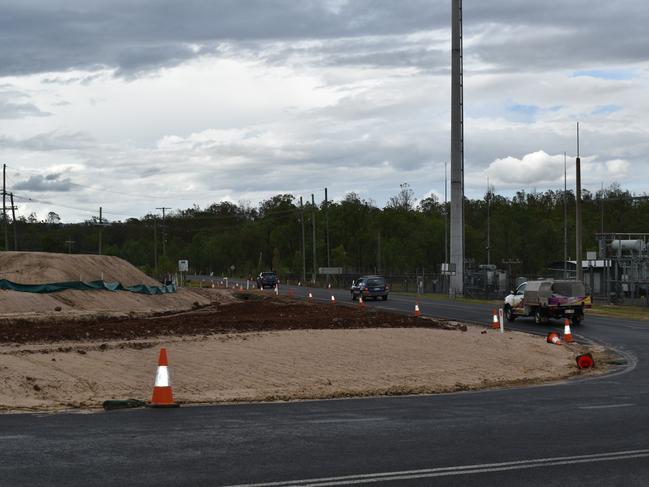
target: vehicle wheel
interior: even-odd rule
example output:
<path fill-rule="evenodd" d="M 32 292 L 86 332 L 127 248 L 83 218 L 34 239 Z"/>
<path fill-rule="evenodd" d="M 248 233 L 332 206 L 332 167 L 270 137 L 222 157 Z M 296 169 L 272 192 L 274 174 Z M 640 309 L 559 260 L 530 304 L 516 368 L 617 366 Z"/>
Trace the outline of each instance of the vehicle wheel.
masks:
<path fill-rule="evenodd" d="M 536 309 L 536 310 L 534 313 L 534 315 L 535 323 L 540 325 L 544 323 L 544 320 L 545 318 L 541 310 L 540 309 Z"/>
<path fill-rule="evenodd" d="M 385 301 L 389 298 L 387 297 L 389 296 L 385 295 L 383 297 L 382 295 L 382 300 Z"/>
<path fill-rule="evenodd" d="M 512 306 L 506 305 L 504 309 L 504 311 L 507 321 L 512 322 L 515 320 L 516 316 L 513 312 L 513 311 L 511 307 Z"/>
<path fill-rule="evenodd" d="M 572 317 L 571 322 L 573 326 L 579 326 L 582 322 L 584 317 L 583 312 L 579 311 L 576 310 Z"/>

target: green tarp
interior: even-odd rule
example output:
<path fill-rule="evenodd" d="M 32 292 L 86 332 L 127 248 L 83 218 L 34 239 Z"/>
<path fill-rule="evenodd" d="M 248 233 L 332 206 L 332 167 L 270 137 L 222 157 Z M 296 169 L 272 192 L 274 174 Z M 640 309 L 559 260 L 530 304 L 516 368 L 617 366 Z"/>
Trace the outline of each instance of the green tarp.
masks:
<path fill-rule="evenodd" d="M 143 284 L 125 287 L 120 282 L 107 282 L 100 280 L 88 282 L 75 281 L 55 283 L 39 284 L 18 284 L 4 279 L 0 279 L 0 289 L 34 293 L 50 293 L 69 289 L 80 290 L 99 290 L 118 291 L 122 290 L 141 294 L 156 295 L 176 292 L 175 285 L 148 286 Z"/>

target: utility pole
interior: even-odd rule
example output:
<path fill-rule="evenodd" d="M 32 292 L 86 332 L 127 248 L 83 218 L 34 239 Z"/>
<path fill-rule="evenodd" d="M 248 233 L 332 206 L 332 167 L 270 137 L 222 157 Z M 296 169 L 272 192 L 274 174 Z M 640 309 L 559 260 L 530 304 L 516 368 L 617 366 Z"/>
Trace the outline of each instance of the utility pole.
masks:
<path fill-rule="evenodd" d="M 3 164 L 3 185 L 2 189 L 3 203 L 3 212 L 4 234 L 4 238 L 5 242 L 4 247 L 5 251 L 9 251 L 8 227 L 8 223 L 6 203 L 6 164 Z"/>
<path fill-rule="evenodd" d="M 445 229 L 444 252 L 444 262 L 448 265 L 448 217 L 449 213 L 447 191 L 448 187 L 447 176 L 448 175 L 447 170 L 447 163 L 446 160 L 444 164 L 445 170 L 445 176 L 444 207 Z"/>
<path fill-rule="evenodd" d="M 107 227 L 109 223 L 104 223 L 103 220 L 103 209 L 101 206 L 99 209 L 99 222 L 97 225 L 99 228 L 99 232 L 98 253 L 100 255 L 102 255 L 103 233 L 103 227 Z"/>
<path fill-rule="evenodd" d="M 491 250 L 490 245 L 490 209 L 491 193 L 491 189 L 489 183 L 489 178 L 487 178 L 487 197 L 486 195 L 487 201 L 487 244 L 486 248 L 487 252 L 487 265 L 490 265 Z"/>
<path fill-rule="evenodd" d="M 451 246 L 450 259 L 454 272 L 451 277 L 449 293 L 452 297 L 463 295 L 464 273 L 464 172 L 464 155 L 463 96 L 463 58 L 462 35 L 462 0 L 453 0 L 452 5 L 452 79 L 451 102 L 451 237 Z"/>
<path fill-rule="evenodd" d="M 521 264 L 521 260 L 514 258 L 507 258 L 509 259 L 504 259 L 500 262 L 508 266 L 508 278 L 510 286 L 511 288 L 513 283 L 512 278 L 512 265 L 516 265 Z"/>
<path fill-rule="evenodd" d="M 568 275 L 567 269 L 568 251 L 568 242 L 567 244 L 568 236 L 567 211 L 567 155 L 564 151 L 564 191 L 563 195 L 564 213 L 564 279 L 567 279 Z"/>
<path fill-rule="evenodd" d="M 576 229 L 576 253 L 575 257 L 576 261 L 576 281 L 583 281 L 582 261 L 582 239 L 581 216 L 581 186 L 580 157 L 579 134 L 579 122 L 577 122 L 577 146 L 576 169 L 576 223 L 575 221 Z"/>
<path fill-rule="evenodd" d="M 72 239 L 72 237 L 69 237 L 65 242 L 68 248 L 68 254 L 71 254 L 72 252 L 72 246 L 75 242 Z"/>
<path fill-rule="evenodd" d="M 103 221 L 103 209 L 101 206 L 99 209 L 99 222 L 97 225 L 99 228 L 98 250 L 98 255 L 102 255 L 102 246 L 103 232 L 102 232 L 104 224 Z"/>
<path fill-rule="evenodd" d="M 302 282 L 306 284 L 306 266 L 305 243 L 305 233 L 304 216 L 303 199 L 300 195 L 300 202 L 301 216 L 300 220 L 301 224 L 301 233 L 302 241 L 301 239 L 302 247 L 302 265 Z"/>
<path fill-rule="evenodd" d="M 328 192 L 325 186 L 325 226 L 326 240 L 327 262 L 327 267 L 331 267 L 330 258 L 330 240 L 329 231 L 328 208 Z"/>
<path fill-rule="evenodd" d="M 17 209 L 14 203 L 13 193 L 14 192 L 10 193 L 10 199 L 12 214 L 13 229 L 14 245 L 14 251 L 18 251 L 17 235 L 16 220 L 15 210 Z"/>
<path fill-rule="evenodd" d="M 166 207 L 159 207 L 155 209 L 162 210 L 162 251 L 163 257 L 166 257 L 166 225 L 165 221 L 166 215 L 166 210 L 172 208 Z"/>
<path fill-rule="evenodd" d="M 600 233 L 604 235 L 604 185 L 602 181 L 601 185 L 600 202 Z M 12 207 L 13 205 L 13 200 L 12 202 Z"/>
<path fill-rule="evenodd" d="M 314 195 L 312 193 L 312 226 L 313 248 L 313 264 L 312 283 L 315 284 L 316 280 L 316 265 L 317 267 L 316 258 L 316 221 L 315 204 Z"/>
<path fill-rule="evenodd" d="M 444 287 L 443 292 L 449 292 L 448 282 L 449 276 L 448 242 L 449 218 L 449 212 L 447 191 L 448 187 L 447 176 L 448 176 L 447 169 L 447 161 L 444 162 L 445 173 L 445 177 L 444 181 L 445 185 L 444 196 L 444 222 L 445 226 L 444 231 L 444 262 L 446 268 L 444 274 Z"/>
<path fill-rule="evenodd" d="M 377 274 L 381 274 L 381 232 L 379 229 L 377 237 Z"/>
<path fill-rule="evenodd" d="M 154 239 L 154 268 L 155 276 L 157 279 L 158 275 L 158 250 L 157 229 L 157 217 L 154 217 L 153 223 Z"/>

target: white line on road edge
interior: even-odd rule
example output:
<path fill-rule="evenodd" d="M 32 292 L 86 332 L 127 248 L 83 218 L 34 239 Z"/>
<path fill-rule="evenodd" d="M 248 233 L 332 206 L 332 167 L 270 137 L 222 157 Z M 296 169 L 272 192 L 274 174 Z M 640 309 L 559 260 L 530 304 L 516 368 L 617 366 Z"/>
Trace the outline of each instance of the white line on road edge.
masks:
<path fill-rule="evenodd" d="M 612 408 L 627 407 L 631 407 L 636 405 L 632 403 L 623 403 L 621 404 L 614 404 L 602 405 L 582 406 L 578 408 L 581 409 L 585 409 L 583 410 L 592 409 L 603 409 Z"/>
<path fill-rule="evenodd" d="M 316 478 L 299 480 L 233 485 L 225 487 L 300 487 L 304 486 L 321 487 L 375 483 L 389 481 L 406 480 L 493 472 L 537 468 L 553 466 L 642 458 L 649 457 L 649 449 L 563 457 L 547 458 L 507 462 L 435 468 L 429 469 L 354 475 L 336 477 Z"/>

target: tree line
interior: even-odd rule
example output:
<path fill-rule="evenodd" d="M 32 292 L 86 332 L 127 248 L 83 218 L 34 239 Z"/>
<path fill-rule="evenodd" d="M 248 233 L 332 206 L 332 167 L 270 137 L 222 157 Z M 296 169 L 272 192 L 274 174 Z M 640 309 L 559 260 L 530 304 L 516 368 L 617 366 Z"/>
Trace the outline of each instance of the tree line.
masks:
<path fill-rule="evenodd" d="M 379 272 L 390 275 L 411 274 L 422 269 L 429 275 L 438 273 L 446 255 L 447 216 L 450 205 L 433 196 L 416 201 L 412 189 L 405 183 L 383 208 L 351 192 L 340 201 L 312 205 L 309 201 L 302 206 L 292 194 L 277 194 L 254 207 L 244 203 L 218 202 L 203 208 L 197 206 L 168 212 L 165 219 L 153 214 L 99 226 L 97 217 L 80 223 L 63 224 L 54 211 L 41 220 L 35 215 L 19 219 L 16 224 L 18 250 L 83 253 L 98 253 L 100 237 L 103 254 L 122 257 L 150 274 L 159 276 L 175 271 L 178 259 L 188 259 L 192 272 L 223 274 L 254 275 L 263 270 L 275 270 L 281 275 L 301 276 L 305 261 L 307 278 L 313 270 L 313 220 L 316 228 L 315 250 L 317 267 L 343 267 L 347 273 Z M 512 198 L 488 192 L 482 199 L 465 199 L 465 252 L 468 268 L 487 263 L 487 226 L 490 226 L 490 262 L 504 269 L 503 261 L 515 259 L 521 262 L 513 270 L 520 274 L 541 275 L 550 263 L 563 260 L 564 236 L 564 199 L 567 209 L 569 259 L 574 259 L 575 198 L 573 192 L 547 190 L 543 192 L 517 192 Z M 614 184 L 608 188 L 594 192 L 584 191 L 582 209 L 584 251 L 598 249 L 595 234 L 603 228 L 605 232 L 649 232 L 649 199 L 638 198 Z M 11 224 L 8 250 L 14 250 Z M 302 250 L 302 224 L 305 236 L 304 257 Z M 0 248 L 4 249 L 4 239 L 0 239 Z"/>

